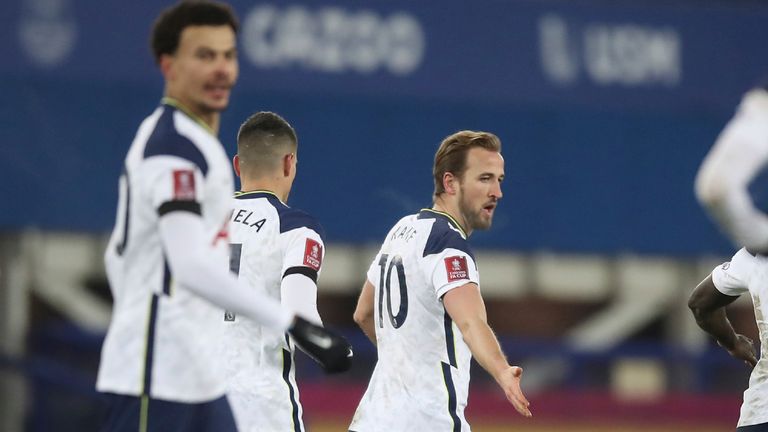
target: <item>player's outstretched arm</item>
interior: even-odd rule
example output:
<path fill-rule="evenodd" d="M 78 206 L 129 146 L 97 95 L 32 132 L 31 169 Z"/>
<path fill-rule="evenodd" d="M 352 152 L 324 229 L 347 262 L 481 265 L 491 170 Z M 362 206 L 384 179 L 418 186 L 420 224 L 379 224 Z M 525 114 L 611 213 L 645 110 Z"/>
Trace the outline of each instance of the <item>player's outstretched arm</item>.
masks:
<path fill-rule="evenodd" d="M 376 346 L 376 340 L 374 316 L 374 287 L 367 279 L 361 292 L 353 317 L 354 320 L 360 327 L 371 342 Z"/>
<path fill-rule="evenodd" d="M 204 226 L 200 216 L 192 212 L 178 210 L 165 214 L 160 218 L 159 230 L 162 243 L 176 285 L 189 290 L 222 308 L 245 316 L 260 324 L 282 332 L 286 332 L 294 320 L 294 315 L 286 310 L 275 300 L 263 295 L 259 295 L 239 284 L 236 278 L 225 268 L 221 268 L 211 261 L 207 251 L 209 247 L 206 239 Z"/>
<path fill-rule="evenodd" d="M 531 417 L 530 404 L 524 395 L 520 387 L 522 369 L 516 366 L 510 366 L 500 347 L 497 339 L 488 324 L 485 306 L 478 287 L 475 283 L 468 283 L 462 286 L 448 291 L 443 297 L 443 302 L 447 312 L 460 329 L 464 339 L 478 363 L 492 376 L 503 390 L 508 400 L 522 416 Z"/>
<path fill-rule="evenodd" d="M 689 299 L 688 305 L 692 312 L 699 327 L 714 337 L 718 344 L 728 351 L 730 355 L 745 362 L 749 367 L 754 367 L 757 362 L 756 354 L 752 340 L 746 336 L 736 333 L 727 317 L 725 307 L 739 297 L 724 295 L 716 289 L 711 274 L 694 289 Z"/>
<path fill-rule="evenodd" d="M 352 354 L 351 347 L 344 338 L 287 311 L 275 300 L 263 295 L 258 295 L 251 290 L 240 285 L 236 278 L 226 270 L 211 263 L 206 254 L 204 230 L 200 217 L 192 212 L 178 211 L 165 214 L 160 221 L 160 233 L 164 248 L 176 283 L 224 309 L 241 314 L 260 324 L 283 332 L 288 331 L 300 348 L 314 358 L 327 372 L 340 372 L 350 368 Z"/>

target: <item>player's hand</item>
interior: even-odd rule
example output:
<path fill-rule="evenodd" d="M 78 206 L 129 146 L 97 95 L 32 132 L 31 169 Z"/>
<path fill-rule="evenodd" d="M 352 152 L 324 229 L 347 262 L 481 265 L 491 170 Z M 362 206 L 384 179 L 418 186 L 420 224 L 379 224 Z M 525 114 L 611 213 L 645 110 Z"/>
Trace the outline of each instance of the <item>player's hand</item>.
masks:
<path fill-rule="evenodd" d="M 529 408 L 530 403 L 529 402 L 524 395 L 520 387 L 520 383 L 523 369 L 517 366 L 511 366 L 502 371 L 497 380 L 504 391 L 507 399 L 521 415 L 531 418 L 532 414 Z"/>
<path fill-rule="evenodd" d="M 727 350 L 729 354 L 735 358 L 742 360 L 750 367 L 754 367 L 757 363 L 756 352 L 754 346 L 754 342 L 746 336 L 740 334 L 736 334 L 736 340 L 732 348 L 728 348 L 717 342 Z"/>
<path fill-rule="evenodd" d="M 312 323 L 298 316 L 296 316 L 292 325 L 288 332 L 300 349 L 315 360 L 328 373 L 337 373 L 347 371 L 351 366 L 353 352 L 350 344 L 345 338 L 330 331 L 321 326 Z"/>

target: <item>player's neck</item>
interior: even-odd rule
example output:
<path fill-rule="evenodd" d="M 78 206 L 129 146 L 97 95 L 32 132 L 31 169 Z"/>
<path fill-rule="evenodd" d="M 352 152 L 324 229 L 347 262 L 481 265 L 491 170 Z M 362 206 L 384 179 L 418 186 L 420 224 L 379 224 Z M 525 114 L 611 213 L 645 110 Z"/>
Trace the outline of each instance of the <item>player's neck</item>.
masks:
<path fill-rule="evenodd" d="M 468 226 L 459 209 L 458 203 L 454 203 L 449 200 L 447 200 L 441 195 L 436 198 L 432 207 L 432 209 L 447 214 L 457 223 L 458 223 L 468 238 L 471 235 L 472 231 Z"/>
<path fill-rule="evenodd" d="M 283 203 L 287 202 L 288 195 L 290 190 L 286 188 L 278 182 L 267 180 L 269 179 L 246 179 L 241 177 L 241 192 L 265 191 L 270 192 L 277 196 Z"/>
<path fill-rule="evenodd" d="M 211 113 L 206 116 L 200 116 L 201 119 L 209 126 L 212 131 L 214 136 L 218 136 L 220 124 L 220 113 L 216 112 L 215 113 Z"/>
<path fill-rule="evenodd" d="M 220 121 L 220 113 L 216 111 L 212 111 L 198 112 L 201 110 L 194 110 L 191 106 L 172 96 L 166 94 L 163 98 L 163 103 L 171 105 L 180 110 L 210 132 L 213 136 L 218 136 Z"/>
<path fill-rule="evenodd" d="M 211 112 L 211 111 L 202 113 L 189 110 L 188 109 L 187 114 L 188 114 L 199 123 L 203 123 L 209 130 L 214 136 L 218 136 L 219 129 L 220 125 L 220 113 L 215 111 Z"/>

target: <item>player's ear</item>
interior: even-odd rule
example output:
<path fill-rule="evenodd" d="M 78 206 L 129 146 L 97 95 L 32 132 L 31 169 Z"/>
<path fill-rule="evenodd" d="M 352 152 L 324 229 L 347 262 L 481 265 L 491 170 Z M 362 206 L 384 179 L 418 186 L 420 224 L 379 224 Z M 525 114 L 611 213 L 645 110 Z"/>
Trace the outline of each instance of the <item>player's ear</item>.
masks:
<path fill-rule="evenodd" d="M 455 194 L 457 189 L 458 178 L 450 172 L 445 172 L 442 179 L 445 192 L 451 195 Z"/>
<path fill-rule="evenodd" d="M 283 175 L 286 177 L 290 177 L 291 173 L 294 168 L 294 164 L 293 162 L 295 157 L 295 153 L 291 153 L 284 155 L 284 156 L 282 160 L 283 164 Z"/>
<path fill-rule="evenodd" d="M 232 161 L 234 170 L 237 176 L 241 178 L 240 160 L 238 155 L 235 155 Z"/>
<path fill-rule="evenodd" d="M 166 81 L 167 81 L 173 78 L 172 72 L 173 58 L 171 55 L 165 54 L 161 54 L 159 61 L 159 67 L 162 74 Z"/>

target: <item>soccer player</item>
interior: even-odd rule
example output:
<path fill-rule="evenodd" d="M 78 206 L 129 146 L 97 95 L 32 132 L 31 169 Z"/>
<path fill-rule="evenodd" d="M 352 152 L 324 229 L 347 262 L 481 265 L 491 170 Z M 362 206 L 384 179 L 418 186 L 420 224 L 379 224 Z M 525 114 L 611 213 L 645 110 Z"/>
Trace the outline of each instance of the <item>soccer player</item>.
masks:
<path fill-rule="evenodd" d="M 768 391 L 768 366 L 762 356 L 758 362 L 752 340 L 743 335 L 736 333 L 726 315 L 726 307 L 744 293 L 751 293 L 762 347 L 766 347 L 764 338 L 768 331 L 764 317 L 768 312 L 763 306 L 767 300 L 765 288 L 768 284 L 768 257 L 751 253 L 743 247 L 727 262 L 715 268 L 710 275 L 697 286 L 691 295 L 688 303 L 699 326 L 715 338 L 718 344 L 729 352 L 729 354 L 753 368 L 749 382 L 749 388 L 745 391 L 737 431 L 768 431 L 768 401 L 765 397 Z"/>
<path fill-rule="evenodd" d="M 279 300 L 286 307 L 320 325 L 321 321 L 316 305 L 317 293 L 316 281 L 321 270 L 324 252 L 323 230 L 315 219 L 306 213 L 285 205 L 296 175 L 298 141 L 294 130 L 282 117 L 270 112 L 258 112 L 242 124 L 237 137 L 238 152 L 234 160 L 234 167 L 241 180 L 241 191 L 236 193 L 234 210 L 230 219 L 231 269 L 255 291 Z M 302 410 L 295 378 L 294 345 L 287 336 L 232 314 L 226 314 L 225 361 L 227 365 L 228 394 L 240 432 L 281 431 L 303 431 Z"/>
<path fill-rule="evenodd" d="M 520 388 L 521 368 L 509 365 L 486 318 L 486 311 L 480 291 L 478 270 L 468 240 L 473 230 L 490 228 L 494 211 L 502 195 L 501 184 L 504 177 L 504 161 L 501 154 L 501 143 L 495 135 L 485 132 L 461 131 L 445 138 L 436 153 L 433 170 L 435 188 L 433 207 L 403 218 L 390 230 L 370 267 L 353 317 L 378 350 L 378 361 L 349 429 L 356 432 L 387 431 L 470 431 L 464 412 L 467 402 L 471 356 L 496 380 L 509 401 L 520 414 L 530 418 L 529 404 Z"/>
<path fill-rule="evenodd" d="M 767 311 L 763 307 L 768 300 L 764 287 L 768 281 L 768 223 L 764 169 L 768 160 L 768 91 L 761 86 L 746 93 L 736 113 L 723 130 L 702 164 L 697 175 L 695 187 L 697 197 L 720 227 L 740 249 L 730 261 L 715 269 L 712 274 L 699 284 L 689 299 L 689 305 L 700 327 L 712 335 L 732 356 L 743 361 L 753 369 L 743 401 L 737 431 L 768 431 L 768 384 L 768 368 L 762 355 L 758 361 L 751 339 L 735 332 L 725 314 L 725 307 L 743 293 L 749 292 L 752 298 L 762 348 L 768 346 L 768 332 L 763 318 Z"/>
<path fill-rule="evenodd" d="M 724 129 L 702 164 L 697 175 L 695 187 L 697 197 L 720 226 L 738 247 L 744 247 L 754 252 L 768 252 L 768 215 L 765 201 L 768 197 L 763 171 L 768 161 L 768 91 L 764 88 L 756 88 L 746 93 L 736 113 Z"/>
<path fill-rule="evenodd" d="M 142 122 L 127 154 L 121 176 L 117 220 L 105 254 L 105 264 L 114 300 L 113 314 L 103 347 L 96 388 L 111 402 L 105 431 L 236 431 L 231 410 L 225 396 L 225 382 L 219 351 L 223 307 L 279 332 L 287 331 L 329 371 L 349 367 L 348 343 L 337 336 L 281 307 L 279 303 L 240 284 L 227 268 L 229 245 L 228 235 L 233 179 L 228 158 L 217 137 L 221 110 L 225 109 L 238 73 L 236 42 L 237 21 L 229 5 L 208 1 L 183 1 L 164 11 L 155 22 L 151 38 L 153 53 L 165 80 L 164 97 L 159 107 Z"/>

